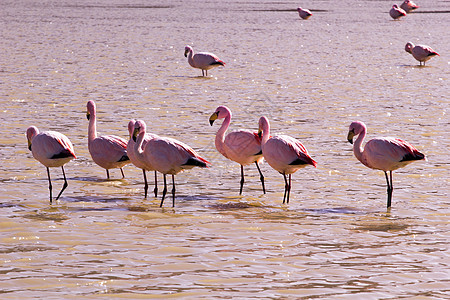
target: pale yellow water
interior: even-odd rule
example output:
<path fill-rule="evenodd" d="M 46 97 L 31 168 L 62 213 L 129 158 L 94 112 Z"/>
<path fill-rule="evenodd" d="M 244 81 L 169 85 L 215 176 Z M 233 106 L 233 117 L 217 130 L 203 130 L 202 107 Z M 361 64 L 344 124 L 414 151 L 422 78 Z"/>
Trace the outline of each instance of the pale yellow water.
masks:
<path fill-rule="evenodd" d="M 214 299 L 400 299 L 450 299 L 449 244 L 449 74 L 450 33 L 449 2 L 422 0 L 419 11 L 395 22 L 389 16 L 390 1 L 308 1 L 300 4 L 315 14 L 307 21 L 299 20 L 296 1 L 105 1 L 18 1 L 0 2 L 0 164 L 0 299 L 160 298 Z M 145 119 L 151 132 L 185 141 L 213 164 L 212 169 L 195 169 L 177 176 L 176 208 L 172 208 L 169 200 L 159 209 L 160 197 L 144 199 L 141 170 L 126 166 L 124 181 L 117 170 L 111 171 L 113 180 L 105 181 L 106 172 L 92 162 L 87 147 L 86 101 L 95 100 L 98 107 L 98 128 L 101 134 L 115 134 L 127 138 L 127 122 L 132 118 Z M 243 197 L 239 197 L 239 166 L 218 154 L 213 143 L 220 121 L 211 128 L 207 120 L 218 105 L 226 105 L 234 112 L 230 129 L 257 129 L 258 118 L 264 114 L 271 120 L 272 134 L 288 134 L 302 141 L 318 164 L 318 168 L 307 167 L 294 174 L 290 205 L 282 205 L 284 183 L 282 176 L 263 163 L 262 170 L 266 177 L 267 195 L 262 195 L 256 167 L 247 166 Z M 420 161 L 394 172 L 393 210 L 387 211 L 384 173 L 366 168 L 356 160 L 346 140 L 348 125 L 357 118 L 368 125 L 368 137 L 393 136 L 407 140 L 428 156 L 428 162 Z M 69 186 L 59 201 L 49 205 L 46 170 L 28 152 L 25 131 L 28 126 L 65 133 L 72 140 L 78 158 L 65 166 Z M 187 43 L 197 51 L 212 51 L 228 64 L 209 71 L 209 78 L 200 78 L 201 70 L 191 68 L 183 54 Z M 403 49 L 407 41 L 429 45 L 441 54 L 422 67 Z M 52 169 L 55 194 L 62 185 L 61 169 Z"/>

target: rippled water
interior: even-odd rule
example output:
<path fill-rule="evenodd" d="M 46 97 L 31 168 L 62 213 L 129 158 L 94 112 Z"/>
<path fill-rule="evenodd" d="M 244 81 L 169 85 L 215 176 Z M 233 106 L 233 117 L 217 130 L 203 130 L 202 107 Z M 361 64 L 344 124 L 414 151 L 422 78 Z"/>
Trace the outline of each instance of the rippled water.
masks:
<path fill-rule="evenodd" d="M 296 1 L 74 1 L 2 1 L 0 12 L 0 119 L 2 126 L 0 141 L 0 288 L 1 298 L 131 298 L 152 297 L 264 299 L 323 298 L 369 299 L 388 298 L 449 298 L 449 126 L 448 115 L 449 99 L 450 7 L 448 1 L 418 1 L 421 9 L 399 21 L 389 19 L 390 1 L 310 1 L 301 4 L 314 12 L 308 21 L 299 20 Z M 159 208 L 159 198 L 144 199 L 141 170 L 127 165 L 123 181 L 117 169 L 111 172 L 113 180 L 107 181 L 105 171 L 92 162 L 87 147 L 86 101 L 95 100 L 98 106 L 99 132 L 127 137 L 127 122 L 132 118 L 145 119 L 151 132 L 184 140 L 214 165 L 209 170 L 195 169 L 177 176 L 177 207 Z M 261 193 L 258 172 L 249 165 L 243 195 L 239 197 L 239 166 L 218 154 L 212 142 L 219 125 L 209 126 L 208 118 L 218 105 L 227 105 L 235 114 L 230 129 L 257 129 L 257 119 L 264 114 L 271 120 L 273 134 L 286 133 L 302 141 L 318 164 L 318 168 L 305 168 L 294 174 L 290 205 L 282 205 L 284 178 L 264 163 L 267 195 Z M 427 155 L 429 162 L 418 162 L 394 172 L 393 210 L 387 211 L 384 173 L 366 168 L 355 159 L 346 138 L 348 125 L 357 118 L 368 125 L 368 137 L 388 135 L 406 139 Z M 28 152 L 24 131 L 29 125 L 62 132 L 72 140 L 78 158 L 66 165 L 69 186 L 59 201 L 49 206 L 46 170 Z M 226 67 L 210 70 L 208 79 L 200 77 L 201 71 L 190 67 L 182 53 L 187 43 L 199 51 L 212 51 L 227 63 Z M 407 41 L 431 45 L 440 54 L 422 67 L 403 49 Z M 62 185 L 60 169 L 52 169 L 55 191 Z"/>

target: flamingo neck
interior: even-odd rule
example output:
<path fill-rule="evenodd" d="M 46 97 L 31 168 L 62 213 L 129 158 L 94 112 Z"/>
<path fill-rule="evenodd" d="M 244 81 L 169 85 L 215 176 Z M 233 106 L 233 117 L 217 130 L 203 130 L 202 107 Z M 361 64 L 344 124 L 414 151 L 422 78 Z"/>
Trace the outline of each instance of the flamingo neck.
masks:
<path fill-rule="evenodd" d="M 189 50 L 188 57 L 188 63 L 192 66 L 194 67 L 195 65 L 193 58 L 194 54 L 192 49 L 190 52 Z"/>
<path fill-rule="evenodd" d="M 225 149 L 224 151 L 224 146 L 225 134 L 230 124 L 231 120 L 231 116 L 229 115 L 227 115 L 224 120 L 220 128 L 219 129 L 216 134 L 215 141 L 215 145 L 217 149 L 220 153 L 224 155 Z"/>
<path fill-rule="evenodd" d="M 91 114 L 90 114 L 88 132 L 88 141 L 91 141 L 97 138 L 96 121 L 96 116 L 95 112 Z"/>
<path fill-rule="evenodd" d="M 355 156 L 359 161 L 363 162 L 362 156 L 363 157 L 364 148 L 362 147 L 362 143 L 366 135 L 366 130 L 364 127 L 363 129 L 355 141 L 353 147 L 353 151 Z"/>
<path fill-rule="evenodd" d="M 270 136 L 270 125 L 266 123 L 265 125 L 264 125 L 262 138 L 261 143 L 261 147 L 263 147 L 266 143 L 268 140 Z"/>
<path fill-rule="evenodd" d="M 134 145 L 134 150 L 137 157 L 140 158 L 143 156 L 143 149 L 142 147 L 145 135 L 145 132 L 140 132 L 137 137 L 136 141 Z"/>

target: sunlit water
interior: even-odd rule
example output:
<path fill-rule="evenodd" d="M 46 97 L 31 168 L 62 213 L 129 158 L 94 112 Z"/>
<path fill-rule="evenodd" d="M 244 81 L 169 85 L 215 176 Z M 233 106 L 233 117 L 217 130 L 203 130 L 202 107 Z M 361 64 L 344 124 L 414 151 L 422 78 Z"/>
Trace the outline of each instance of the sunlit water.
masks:
<path fill-rule="evenodd" d="M 1 298 L 123 298 L 158 297 L 262 299 L 329 298 L 362 299 L 395 298 L 448 298 L 450 293 L 449 254 L 449 75 L 450 31 L 449 2 L 422 0 L 419 11 L 395 22 L 388 16 L 391 1 L 310 1 L 300 4 L 315 14 L 307 21 L 299 20 L 296 1 L 254 1 L 63 1 L 1 1 L 0 6 L 0 120 L 1 124 L 0 147 L 0 288 Z M 142 171 L 127 165 L 123 181 L 118 170 L 111 171 L 112 181 L 105 180 L 106 172 L 92 162 L 87 147 L 86 101 L 95 100 L 98 107 L 98 128 L 101 134 L 116 134 L 128 139 L 127 124 L 131 118 L 145 119 L 151 132 L 174 137 L 189 144 L 214 165 L 209 169 L 195 169 L 177 176 L 176 208 L 171 207 L 170 199 L 159 209 L 160 197 L 144 199 Z M 282 176 L 263 163 L 267 194 L 263 196 L 256 167 L 247 167 L 243 197 L 239 197 L 239 165 L 222 157 L 214 148 L 214 136 L 221 123 L 210 126 L 207 119 L 218 105 L 227 105 L 234 112 L 230 129 L 256 129 L 259 116 L 265 115 L 271 120 L 272 134 L 288 134 L 302 141 L 318 164 L 317 170 L 310 166 L 294 174 L 290 205 L 281 205 L 284 185 Z M 387 135 L 404 138 L 426 154 L 429 162 L 418 162 L 394 172 L 393 210 L 387 211 L 384 173 L 363 167 L 356 159 L 346 139 L 348 124 L 357 118 L 368 124 L 368 138 Z M 33 159 L 27 148 L 25 130 L 29 125 L 62 132 L 72 140 L 78 158 L 65 166 L 69 186 L 59 201 L 49 205 L 46 168 Z M 227 63 L 226 67 L 209 70 L 209 78 L 202 78 L 200 70 L 191 68 L 182 54 L 187 43 L 197 51 L 212 51 Z M 431 45 L 440 54 L 422 67 L 403 49 L 407 41 Z M 52 168 L 55 192 L 62 186 L 61 170 Z"/>

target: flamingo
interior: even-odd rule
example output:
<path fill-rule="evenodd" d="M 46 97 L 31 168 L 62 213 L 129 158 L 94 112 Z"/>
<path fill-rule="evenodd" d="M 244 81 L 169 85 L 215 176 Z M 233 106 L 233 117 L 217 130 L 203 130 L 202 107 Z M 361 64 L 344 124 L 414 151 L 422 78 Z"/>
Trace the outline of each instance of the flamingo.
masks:
<path fill-rule="evenodd" d="M 152 165 L 156 170 L 164 175 L 164 186 L 162 198 L 160 205 L 162 207 L 167 191 L 166 175 L 168 174 L 172 175 L 172 205 L 175 206 L 175 175 L 184 170 L 190 169 L 197 166 L 203 168 L 207 167 L 211 164 L 201 157 L 189 146 L 175 139 L 163 137 L 156 137 L 147 141 L 144 147 L 143 143 L 146 132 L 146 126 L 145 122 L 141 120 L 136 120 L 135 127 L 133 134 L 133 138 L 135 142 L 135 153 L 139 160 L 146 164 Z"/>
<path fill-rule="evenodd" d="M 309 165 L 316 167 L 317 163 L 310 156 L 307 150 L 300 141 L 286 135 L 270 136 L 270 124 L 267 118 L 264 116 L 259 119 L 259 136 L 262 132 L 262 140 L 261 145 L 263 154 L 265 159 L 271 167 L 283 175 L 285 182 L 285 188 L 283 200 L 283 203 L 289 203 L 290 192 L 291 188 L 291 175 L 296 172 L 296 171 Z M 289 182 L 287 179 L 286 175 L 289 175 Z"/>
<path fill-rule="evenodd" d="M 312 16 L 312 14 L 310 10 L 301 8 L 302 7 L 298 7 L 297 10 L 299 14 L 299 15 L 301 18 L 306 20 L 307 19 L 311 16 Z"/>
<path fill-rule="evenodd" d="M 72 143 L 65 135 L 55 131 L 49 131 L 39 132 L 38 128 L 34 126 L 30 126 L 26 132 L 28 143 L 28 148 L 32 153 L 33 157 L 41 163 L 47 168 L 47 172 L 49 184 L 50 199 L 50 203 L 52 203 L 52 186 L 49 167 L 61 167 L 64 179 L 64 183 L 62 188 L 56 198 L 57 201 L 68 185 L 64 169 L 64 164 L 65 164 L 76 157 Z"/>
<path fill-rule="evenodd" d="M 265 195 L 264 177 L 257 162 L 261 162 L 263 158 L 261 147 L 261 140 L 257 133 L 247 130 L 241 130 L 232 132 L 224 136 L 230 124 L 232 115 L 230 110 L 225 106 L 219 106 L 209 119 L 211 127 L 216 119 L 225 119 L 222 124 L 216 135 L 215 141 L 216 149 L 225 157 L 240 164 L 241 168 L 240 195 L 242 194 L 243 185 L 244 183 L 244 166 L 253 163 L 255 163 L 259 173 L 263 191 Z"/>
<path fill-rule="evenodd" d="M 190 46 L 186 46 L 184 56 L 188 58 L 188 62 L 192 67 L 201 69 L 202 71 L 202 76 L 208 76 L 207 73 L 208 70 L 218 66 L 225 66 L 225 62 L 221 60 L 215 55 L 211 53 L 206 52 L 202 52 L 194 54 L 194 49 Z"/>
<path fill-rule="evenodd" d="M 389 12 L 390 16 L 395 20 L 396 20 L 404 16 L 406 16 L 406 12 L 396 4 L 394 4 Z"/>
<path fill-rule="evenodd" d="M 419 151 L 406 141 L 400 139 L 388 137 L 371 139 L 362 148 L 362 143 L 366 134 L 366 125 L 360 121 L 355 121 L 350 124 L 347 139 L 353 146 L 353 151 L 355 156 L 361 163 L 370 168 L 384 171 L 387 183 L 387 192 L 388 196 L 387 201 L 387 208 L 391 208 L 391 203 L 393 188 L 392 175 L 392 171 L 405 166 L 417 160 L 426 160 L 425 155 Z M 358 136 L 354 143 L 353 142 L 353 136 Z M 389 178 L 387 173 L 389 170 Z"/>
<path fill-rule="evenodd" d="M 404 10 L 406 13 L 410 13 L 420 7 L 412 1 L 410 0 L 405 0 L 400 6 L 400 8 Z"/>
<path fill-rule="evenodd" d="M 430 47 L 425 45 L 415 45 L 411 42 L 408 42 L 405 46 L 405 51 L 411 54 L 415 59 L 419 61 L 421 67 L 423 61 L 423 65 L 425 66 L 425 62 L 429 60 L 433 57 L 437 55 L 437 56 L 441 56 Z"/>
<path fill-rule="evenodd" d="M 125 178 L 122 167 L 131 162 L 127 154 L 127 141 L 120 137 L 113 135 L 108 135 L 97 137 L 96 122 L 96 105 L 94 101 L 91 100 L 87 102 L 87 119 L 89 120 L 88 135 L 88 146 L 91 157 L 95 163 L 106 170 L 107 175 L 107 179 L 110 179 L 109 173 L 109 169 L 120 168 L 123 178 Z"/>

